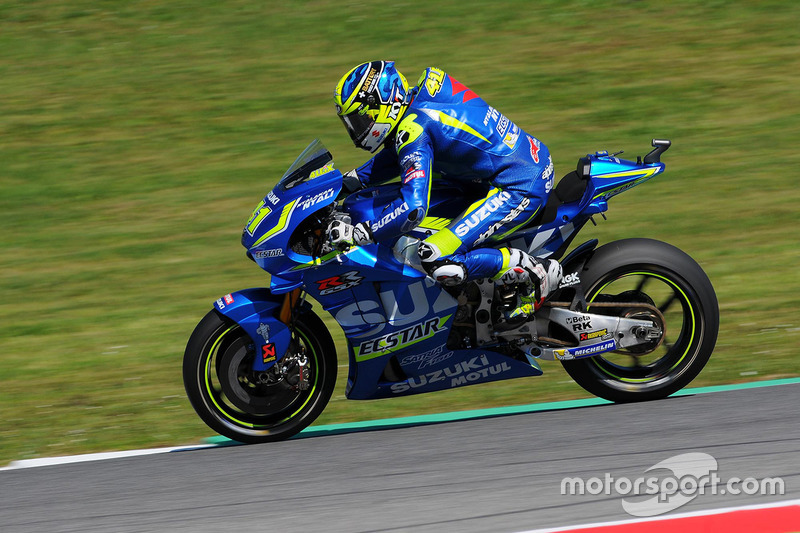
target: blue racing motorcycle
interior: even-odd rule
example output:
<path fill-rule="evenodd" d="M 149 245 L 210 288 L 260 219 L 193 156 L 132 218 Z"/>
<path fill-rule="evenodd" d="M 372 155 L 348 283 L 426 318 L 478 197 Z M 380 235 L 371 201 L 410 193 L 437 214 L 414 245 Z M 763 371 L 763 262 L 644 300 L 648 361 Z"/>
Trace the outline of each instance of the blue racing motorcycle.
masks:
<path fill-rule="evenodd" d="M 533 255 L 561 260 L 565 275 L 559 289 L 535 315 L 506 319 L 517 306 L 520 287 L 497 286 L 489 280 L 478 280 L 455 288 L 442 286 L 423 271 L 416 251 L 421 240 L 446 227 L 474 201 L 464 190 L 437 179 L 433 188 L 427 217 L 411 232 L 395 240 L 339 251 L 329 245 L 325 228 L 337 217 L 380 222 L 396 215 L 385 208 L 398 194 L 399 183 L 369 188 L 342 198 L 342 174 L 334 168 L 332 156 L 318 140 L 311 143 L 254 210 L 241 236 L 249 258 L 271 275 L 270 288 L 254 288 L 223 295 L 197 326 L 187 344 L 183 364 L 184 387 L 195 410 L 211 429 L 239 442 L 262 442 L 286 439 L 304 429 L 322 412 L 334 389 L 337 373 L 337 351 L 326 324 L 312 311 L 309 296 L 330 313 L 345 332 L 349 362 L 346 396 L 350 399 L 386 398 L 541 374 L 540 361 L 559 361 L 576 383 L 595 395 L 618 403 L 663 398 L 686 386 L 703 369 L 715 346 L 719 322 L 717 299 L 710 281 L 698 264 L 682 251 L 666 243 L 647 239 L 625 239 L 599 247 L 596 238 L 568 250 L 582 226 L 608 209 L 608 200 L 664 171 L 660 158 L 671 142 L 654 139 L 652 152 L 632 163 L 602 151 L 580 159 L 576 170 L 562 177 L 535 219 L 500 244 L 525 250 Z"/>

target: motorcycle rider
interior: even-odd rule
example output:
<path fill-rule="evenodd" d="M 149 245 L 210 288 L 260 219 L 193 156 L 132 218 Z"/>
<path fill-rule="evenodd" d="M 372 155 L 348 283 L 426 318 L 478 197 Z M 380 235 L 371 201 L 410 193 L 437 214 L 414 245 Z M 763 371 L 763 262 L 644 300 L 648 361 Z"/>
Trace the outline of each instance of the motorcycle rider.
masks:
<path fill-rule="evenodd" d="M 527 287 L 522 296 L 522 303 L 509 317 L 531 313 L 557 288 L 562 276 L 558 261 L 535 258 L 518 249 L 493 247 L 504 238 L 531 221 L 543 207 L 553 183 L 553 165 L 548 149 L 541 141 L 528 134 L 458 81 L 438 68 L 427 68 L 413 89 L 391 61 L 372 61 L 357 66 L 344 75 L 335 87 L 334 100 L 338 115 L 356 146 L 373 153 L 383 146 L 382 150 L 361 166 L 344 174 L 344 190 L 348 193 L 401 176 L 400 196 L 386 207 L 380 220 L 359 221 L 333 220 L 328 229 L 329 240 L 337 249 L 367 244 L 396 237 L 419 225 L 427 214 L 434 171 L 451 182 L 467 187 L 482 186 L 489 192 L 449 225 L 420 243 L 419 254 L 423 266 L 430 275 L 445 286 L 456 286 L 473 279 L 490 278 L 501 285 L 522 284 Z"/>

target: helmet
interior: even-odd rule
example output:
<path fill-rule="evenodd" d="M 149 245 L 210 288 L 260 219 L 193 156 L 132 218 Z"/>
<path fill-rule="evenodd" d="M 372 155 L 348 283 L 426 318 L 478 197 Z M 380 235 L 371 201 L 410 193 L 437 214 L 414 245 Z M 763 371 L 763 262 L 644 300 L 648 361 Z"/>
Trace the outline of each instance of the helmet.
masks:
<path fill-rule="evenodd" d="M 334 92 L 334 102 L 339 116 L 356 146 L 370 152 L 375 152 L 393 131 L 402 117 L 410 101 L 410 95 L 407 81 L 401 73 L 396 70 L 392 61 L 374 61 L 359 65 L 344 75 L 338 83 Z"/>

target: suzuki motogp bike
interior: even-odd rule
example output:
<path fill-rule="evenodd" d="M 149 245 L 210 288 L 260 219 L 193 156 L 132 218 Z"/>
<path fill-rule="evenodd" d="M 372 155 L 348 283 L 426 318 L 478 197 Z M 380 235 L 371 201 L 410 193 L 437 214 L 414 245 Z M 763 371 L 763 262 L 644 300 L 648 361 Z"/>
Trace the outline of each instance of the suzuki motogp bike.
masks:
<path fill-rule="evenodd" d="M 660 241 L 638 238 L 615 241 L 599 247 L 596 238 L 569 249 L 577 233 L 597 214 L 604 216 L 611 198 L 665 171 L 659 156 L 670 147 L 670 140 L 653 140 L 653 150 L 634 163 L 600 151 L 580 159 L 576 170 L 563 177 L 551 191 L 544 207 L 529 224 L 495 245 L 519 248 L 537 257 L 559 259 L 565 275 L 557 291 L 534 313 L 510 319 L 522 287 L 496 285 L 486 278 L 456 287 L 443 287 L 423 270 L 416 251 L 421 240 L 449 226 L 474 200 L 459 187 L 435 180 L 426 217 L 413 231 L 394 240 L 336 251 L 328 241 L 327 226 L 337 217 L 377 221 L 394 216 L 384 208 L 398 196 L 399 183 L 367 188 L 344 197 L 341 175 L 327 149 L 318 140 L 311 143 L 258 205 L 244 228 L 242 239 L 248 257 L 271 275 L 269 288 L 252 288 L 223 295 L 196 327 L 187 344 L 183 364 L 184 386 L 194 409 L 210 428 L 236 441 L 250 443 L 283 440 L 299 432 L 319 416 L 332 395 L 337 375 L 337 350 L 325 322 L 313 311 L 309 296 L 332 315 L 346 336 L 349 365 L 345 394 L 351 400 L 386 398 L 541 374 L 541 361 L 559 361 L 574 381 L 592 394 L 619 403 L 663 398 L 683 388 L 699 374 L 714 349 L 719 326 L 718 305 L 714 289 L 700 266 L 683 251 Z"/>

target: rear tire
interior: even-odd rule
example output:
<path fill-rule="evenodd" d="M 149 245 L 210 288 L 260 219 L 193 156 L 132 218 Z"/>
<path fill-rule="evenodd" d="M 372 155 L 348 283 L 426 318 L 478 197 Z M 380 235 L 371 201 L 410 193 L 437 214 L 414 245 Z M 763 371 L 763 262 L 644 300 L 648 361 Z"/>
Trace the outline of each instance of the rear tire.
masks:
<path fill-rule="evenodd" d="M 307 309 L 296 319 L 292 345 L 304 351 L 308 361 L 304 371 L 309 373 L 309 389 L 301 390 L 286 379 L 267 383 L 259 382 L 250 371 L 255 354 L 253 342 L 242 328 L 213 309 L 201 320 L 188 341 L 183 362 L 183 378 L 187 395 L 195 411 L 211 429 L 233 440 L 248 443 L 257 443 L 284 440 L 296 434 L 313 422 L 323 410 L 333 393 L 337 371 L 337 359 L 335 346 L 322 319 Z"/>
<path fill-rule="evenodd" d="M 715 346 L 719 325 L 718 302 L 712 285 L 700 266 L 689 256 L 674 246 L 658 241 L 646 239 L 629 239 L 610 243 L 599 248 L 591 257 L 579 275 L 590 313 L 609 314 L 608 308 L 592 308 L 591 302 L 604 300 L 652 303 L 658 307 L 666 320 L 665 336 L 660 343 L 649 347 L 604 353 L 591 358 L 562 362 L 565 369 L 576 382 L 594 395 L 616 402 L 644 401 L 663 398 L 683 388 L 697 376 L 709 359 Z M 636 310 L 614 307 L 612 312 L 615 316 Z"/>

